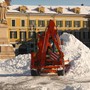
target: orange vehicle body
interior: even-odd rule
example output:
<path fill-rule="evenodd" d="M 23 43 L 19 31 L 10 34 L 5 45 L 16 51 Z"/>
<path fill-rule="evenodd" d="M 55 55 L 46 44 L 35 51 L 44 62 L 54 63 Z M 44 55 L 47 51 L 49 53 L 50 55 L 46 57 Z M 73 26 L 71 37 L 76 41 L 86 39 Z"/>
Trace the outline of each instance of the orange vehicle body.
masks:
<path fill-rule="evenodd" d="M 36 75 L 40 75 L 42 73 L 58 73 L 58 75 L 64 75 L 64 74 L 69 66 L 69 60 L 64 60 L 64 54 L 61 50 L 61 43 L 60 38 L 57 32 L 57 30 L 55 26 L 55 24 L 53 20 L 51 20 L 50 19 L 49 24 L 46 30 L 44 31 L 46 32 L 41 35 L 38 35 L 39 40 L 37 41 L 37 45 L 38 49 L 37 52 L 32 52 L 31 55 L 31 75 L 36 76 Z M 53 44 L 57 50 L 57 51 L 53 49 Z M 68 64 L 65 64 L 66 61 Z"/>

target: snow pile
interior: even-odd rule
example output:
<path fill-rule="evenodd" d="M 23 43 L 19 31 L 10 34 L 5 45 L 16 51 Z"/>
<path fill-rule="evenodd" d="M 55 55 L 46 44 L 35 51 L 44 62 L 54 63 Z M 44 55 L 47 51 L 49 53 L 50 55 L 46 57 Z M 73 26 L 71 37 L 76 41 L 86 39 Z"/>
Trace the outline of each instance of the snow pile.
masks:
<path fill-rule="evenodd" d="M 18 56 L 14 58 L 9 60 L 6 60 L 2 61 L 4 60 L 0 61 L 0 75 L 11 74 L 23 74 L 24 75 L 28 73 L 29 75 L 30 73 L 29 74 L 30 70 L 30 56 L 31 58 L 30 54 L 26 54 L 28 55 L 18 55 Z"/>
<path fill-rule="evenodd" d="M 68 73 L 67 72 L 67 76 L 71 76 L 70 75 L 74 77 L 80 76 L 84 75 L 84 76 L 88 73 L 89 75 L 90 71 L 90 49 L 87 47 L 81 42 L 72 35 L 70 34 L 64 33 L 61 37 L 61 39 L 65 40 L 64 41 L 64 45 L 62 46 L 62 50 L 64 53 L 65 57 L 64 57 L 66 60 L 69 59 L 71 64 L 71 67 Z M 31 58 L 30 54 L 26 54 L 28 55 L 20 55 L 16 57 L 13 59 L 8 60 L 0 61 L 0 75 L 3 74 L 24 74 L 22 75 L 29 74 L 30 76 L 30 58 Z"/>
<path fill-rule="evenodd" d="M 90 49 L 87 47 L 81 42 L 72 35 L 70 34 L 65 33 L 61 36 L 62 37 L 60 38 L 64 40 L 64 45 L 62 47 L 62 51 L 63 51 L 65 55 L 65 59 L 69 59 L 71 62 L 71 66 L 70 70 L 67 75 L 69 75 L 70 77 L 70 75 L 75 77 L 79 76 L 83 76 L 84 74 L 84 76 L 88 73 L 90 73 Z"/>

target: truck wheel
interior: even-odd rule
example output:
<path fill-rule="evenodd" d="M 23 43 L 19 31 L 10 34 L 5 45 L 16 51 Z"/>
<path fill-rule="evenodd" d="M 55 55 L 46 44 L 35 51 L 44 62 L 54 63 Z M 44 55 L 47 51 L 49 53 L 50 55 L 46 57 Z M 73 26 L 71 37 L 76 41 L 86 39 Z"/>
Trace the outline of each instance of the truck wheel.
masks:
<path fill-rule="evenodd" d="M 63 76 L 65 74 L 64 70 L 58 70 L 57 72 L 58 76 Z"/>
<path fill-rule="evenodd" d="M 37 70 L 31 70 L 31 76 L 38 76 L 38 74 Z"/>

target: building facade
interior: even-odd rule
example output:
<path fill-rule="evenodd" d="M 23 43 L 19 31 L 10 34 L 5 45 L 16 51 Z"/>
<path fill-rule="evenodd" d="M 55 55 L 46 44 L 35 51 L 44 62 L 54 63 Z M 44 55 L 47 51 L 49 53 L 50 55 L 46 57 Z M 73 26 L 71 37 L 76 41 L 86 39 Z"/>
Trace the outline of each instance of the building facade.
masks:
<path fill-rule="evenodd" d="M 52 19 L 53 19 L 55 23 L 57 28 L 60 35 L 64 32 L 66 32 L 70 33 L 74 35 L 84 43 L 88 46 L 90 47 L 89 45 L 90 43 L 90 36 L 89 23 L 88 25 L 89 21 L 89 18 L 86 16 L 89 15 L 90 11 L 90 6 L 51 6 L 53 7 L 49 6 L 44 6 L 38 5 L 40 6 L 34 6 L 12 5 L 13 6 L 8 6 L 7 18 L 8 30 L 8 37 L 10 41 L 10 43 L 15 44 L 19 41 L 23 41 L 31 39 L 31 34 L 33 31 L 36 32 L 36 33 L 45 31 L 46 27 L 47 28 L 49 20 Z"/>

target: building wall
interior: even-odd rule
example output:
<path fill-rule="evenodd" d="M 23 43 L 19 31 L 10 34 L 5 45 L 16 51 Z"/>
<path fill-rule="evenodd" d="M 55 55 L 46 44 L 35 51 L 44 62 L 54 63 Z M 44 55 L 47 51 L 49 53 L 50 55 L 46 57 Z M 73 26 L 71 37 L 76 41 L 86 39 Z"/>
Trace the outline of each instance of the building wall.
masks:
<path fill-rule="evenodd" d="M 88 22 L 88 18 L 87 20 L 84 16 L 77 14 L 79 15 L 59 15 L 49 14 L 51 15 L 47 14 L 49 15 L 43 14 L 33 14 L 17 13 L 8 13 L 7 15 L 8 31 L 8 35 L 9 37 L 8 37 L 11 43 L 13 43 L 13 44 L 17 42 L 21 39 L 20 34 L 22 32 L 23 32 L 27 35 L 24 35 L 26 40 L 30 39 L 29 34 L 30 31 L 31 33 L 34 28 L 35 33 L 36 32 L 40 32 L 45 31 L 46 28 L 48 24 L 47 21 L 50 21 L 48 20 L 53 19 L 55 21 L 55 25 L 57 21 L 62 21 L 62 27 L 60 27 L 56 25 L 59 32 L 60 31 L 64 31 L 62 32 L 69 31 L 73 34 L 75 34 L 74 30 L 75 31 L 77 31 L 75 32 L 80 31 L 81 33 L 81 37 L 83 40 L 83 32 L 85 32 L 86 28 L 88 32 L 88 28 L 87 26 L 83 26 L 85 25 L 84 22 L 84 21 Z M 40 27 L 38 21 L 41 20 L 45 21 L 45 26 L 41 27 L 43 26 Z M 15 37 L 10 37 L 10 31 L 11 32 L 15 32 L 13 31 L 17 32 L 17 36 Z M 30 25 L 29 20 L 35 20 L 36 22 L 36 23 L 33 28 L 32 25 Z M 79 21 L 80 22 L 80 26 L 79 27 L 75 27 L 75 21 Z M 67 26 L 65 25 L 66 21 L 70 21 L 71 25 L 72 26 Z M 25 26 L 22 27 L 21 24 L 21 20 L 24 20 Z M 12 26 L 12 20 L 15 20 L 15 26 Z"/>

